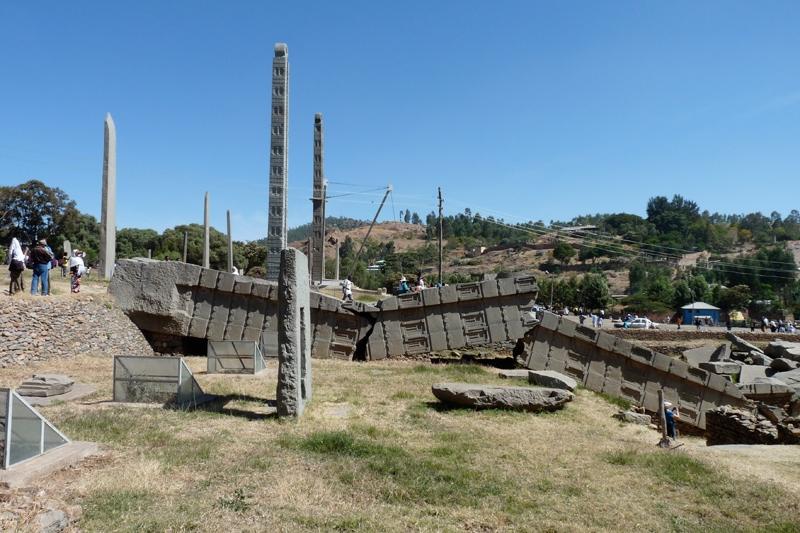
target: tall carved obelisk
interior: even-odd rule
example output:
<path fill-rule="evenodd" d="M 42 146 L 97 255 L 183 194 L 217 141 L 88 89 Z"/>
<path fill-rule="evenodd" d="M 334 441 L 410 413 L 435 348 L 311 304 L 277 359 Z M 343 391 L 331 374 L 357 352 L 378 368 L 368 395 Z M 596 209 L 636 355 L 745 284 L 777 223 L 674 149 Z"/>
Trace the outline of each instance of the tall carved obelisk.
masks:
<path fill-rule="evenodd" d="M 288 82 L 289 78 L 288 47 L 283 43 L 275 43 L 272 76 L 272 89 L 270 159 L 269 198 L 267 249 L 267 279 L 277 281 L 279 275 L 281 250 L 287 247 L 287 201 L 288 169 Z"/>
<path fill-rule="evenodd" d="M 100 262 L 100 270 L 104 278 L 108 279 L 112 278 L 115 262 L 116 230 L 116 132 L 115 125 L 110 113 L 106 114 L 104 126 L 104 152 L 101 209 Z"/>
<path fill-rule="evenodd" d="M 210 236 L 209 213 L 209 193 L 206 191 L 204 201 L 204 227 L 203 250 L 202 263 L 203 268 L 210 268 Z"/>
<path fill-rule="evenodd" d="M 312 281 L 319 283 L 323 280 L 325 272 L 325 258 L 324 254 L 325 244 L 325 217 L 326 187 L 323 169 L 323 123 L 321 114 L 317 113 L 314 118 L 313 147 L 313 185 L 312 202 L 313 210 L 311 244 L 311 277 Z"/>

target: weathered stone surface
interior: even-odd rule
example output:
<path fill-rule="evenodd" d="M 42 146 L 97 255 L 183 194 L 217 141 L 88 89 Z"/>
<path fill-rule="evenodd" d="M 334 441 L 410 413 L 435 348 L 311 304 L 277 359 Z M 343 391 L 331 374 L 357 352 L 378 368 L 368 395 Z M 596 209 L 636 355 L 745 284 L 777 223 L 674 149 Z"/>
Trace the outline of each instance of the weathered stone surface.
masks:
<path fill-rule="evenodd" d="M 780 340 L 780 339 L 769 343 L 769 344 L 764 351 L 764 353 L 772 357 L 786 358 L 795 361 L 800 361 L 800 342 L 791 342 Z"/>
<path fill-rule="evenodd" d="M 288 47 L 283 43 L 275 43 L 272 76 L 272 95 L 270 145 L 270 159 L 267 244 L 267 280 L 278 280 L 282 249 L 287 248 L 287 217 L 288 157 L 288 103 L 289 81 Z"/>
<path fill-rule="evenodd" d="M 767 377 L 766 371 L 767 367 L 760 365 L 741 365 L 740 370 L 738 383 L 741 384 L 751 383 L 758 378 L 763 378 Z"/>
<path fill-rule="evenodd" d="M 36 516 L 36 524 L 40 533 L 57 533 L 67 528 L 70 522 L 65 512 L 59 509 L 44 511 Z"/>
<path fill-rule="evenodd" d="M 84 354 L 100 355 L 118 353 L 131 353 L 152 354 L 152 349 L 139 329 L 119 309 L 112 307 L 105 298 L 80 294 L 68 299 L 29 299 L 22 305 L 13 305 L 0 306 L 0 368 L 21 366 L 54 358 L 68 358 Z M 53 347 L 56 340 L 57 348 Z"/>
<path fill-rule="evenodd" d="M 800 363 L 796 361 L 782 357 L 774 358 L 769 367 L 773 369 L 777 372 L 785 372 L 793 370 L 800 367 Z"/>
<path fill-rule="evenodd" d="M 319 284 L 323 280 L 325 267 L 325 226 L 326 190 L 323 161 L 324 153 L 323 145 L 324 139 L 322 114 L 316 113 L 314 119 L 313 142 L 313 168 L 312 199 L 312 231 L 310 239 L 311 243 L 311 280 Z"/>
<path fill-rule="evenodd" d="M 531 370 L 529 373 L 529 382 L 534 385 L 567 390 L 571 392 L 575 390 L 578 384 L 574 379 L 559 372 L 547 370 Z"/>
<path fill-rule="evenodd" d="M 104 154 L 102 184 L 100 234 L 100 271 L 105 279 L 111 279 L 114 271 L 116 242 L 116 131 L 114 122 L 110 114 L 106 114 L 104 126 Z"/>
<path fill-rule="evenodd" d="M 631 411 L 620 411 L 614 415 L 614 419 L 615 418 L 624 422 L 647 426 L 651 424 L 652 420 L 650 415 L 643 413 L 639 413 Z"/>
<path fill-rule="evenodd" d="M 312 397 L 311 352 L 310 284 L 307 257 L 297 250 L 288 247 L 281 252 L 280 272 L 278 287 L 279 301 L 278 324 L 278 355 L 279 361 L 277 395 L 277 412 L 279 416 L 289 416 L 298 417 L 302 415 L 306 404 Z"/>
<path fill-rule="evenodd" d="M 731 347 L 733 351 L 752 352 L 763 352 L 759 348 L 752 344 L 739 337 L 731 332 L 727 332 L 726 337 L 731 343 Z"/>
<path fill-rule="evenodd" d="M 699 368 L 715 374 L 726 375 L 737 375 L 740 373 L 742 364 L 735 361 L 710 361 L 708 362 L 700 363 Z"/>
<path fill-rule="evenodd" d="M 23 396 L 47 397 L 56 395 L 65 394 L 71 390 L 74 384 L 74 380 L 65 375 L 59 374 L 36 374 L 30 379 L 25 381 L 17 388 L 16 392 Z"/>
<path fill-rule="evenodd" d="M 683 361 L 647 350 L 619 339 L 610 344 L 606 335 L 599 335 L 595 343 L 563 334 L 561 330 L 561 317 L 544 311 L 541 324 L 529 330 L 523 341 L 527 367 L 532 370 L 555 370 L 570 376 L 587 389 L 626 399 L 634 405 L 642 407 L 649 413 L 657 413 L 661 408 L 658 398 L 658 390 L 663 389 L 667 400 L 679 406 L 682 422 L 701 429 L 705 428 L 705 411 L 721 405 L 746 406 L 748 402 L 744 395 L 733 383 L 721 376 L 691 366 Z"/>
<path fill-rule="evenodd" d="M 510 379 L 515 378 L 528 380 L 530 371 L 526 369 L 513 369 L 509 370 L 502 370 L 497 373 L 500 378 Z"/>
<path fill-rule="evenodd" d="M 537 323 L 527 314 L 518 311 L 529 307 L 539 289 L 524 277 L 512 279 L 515 289 L 514 294 L 484 297 L 479 294 L 467 303 L 457 304 L 460 292 L 474 294 L 476 283 L 428 289 L 424 292 L 384 299 L 379 307 L 356 302 L 344 304 L 341 300 L 316 292 L 311 292 L 312 350 L 314 357 L 349 359 L 381 359 L 388 356 L 425 354 L 430 352 L 516 340 Z M 259 340 L 264 334 L 267 357 L 277 355 L 277 328 L 278 296 L 276 283 L 242 276 L 236 276 L 183 263 L 135 259 L 119 261 L 109 289 L 121 309 L 143 330 L 154 336 L 188 337 L 212 340 Z"/>
<path fill-rule="evenodd" d="M 432 392 L 441 402 L 450 405 L 480 409 L 489 408 L 495 408 L 536 412 L 541 411 L 550 411 L 562 408 L 564 404 L 574 398 L 573 394 L 565 390 L 534 387 L 505 387 L 489 385 L 458 383 L 439 383 L 432 386 Z"/>
<path fill-rule="evenodd" d="M 703 346 L 701 347 L 687 350 L 683 352 L 683 356 L 690 365 L 697 367 L 702 363 L 710 361 L 718 348 L 714 346 Z"/>
<path fill-rule="evenodd" d="M 717 347 L 711 356 L 710 361 L 713 362 L 717 362 L 726 361 L 730 359 L 731 350 L 729 344 L 725 343 Z"/>
<path fill-rule="evenodd" d="M 784 383 L 791 388 L 797 393 L 800 394 L 800 369 L 795 369 L 790 371 L 774 373 L 772 377 Z"/>

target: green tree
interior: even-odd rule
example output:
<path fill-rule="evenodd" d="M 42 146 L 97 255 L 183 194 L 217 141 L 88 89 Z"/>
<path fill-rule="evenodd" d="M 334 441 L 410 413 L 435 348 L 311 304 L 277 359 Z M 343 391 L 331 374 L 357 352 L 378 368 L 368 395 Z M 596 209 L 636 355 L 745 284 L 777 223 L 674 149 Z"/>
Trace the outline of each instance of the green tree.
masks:
<path fill-rule="evenodd" d="M 751 299 L 751 292 L 749 287 L 745 285 L 738 285 L 730 288 L 721 288 L 716 299 L 715 304 L 726 312 L 737 310 L 746 310 Z"/>
<path fill-rule="evenodd" d="M 611 301 L 610 292 L 606 279 L 603 275 L 591 273 L 584 275 L 579 284 L 580 298 L 582 304 L 590 309 L 605 309 Z"/>
<path fill-rule="evenodd" d="M 568 243 L 559 239 L 555 244 L 552 254 L 554 259 L 560 262 L 564 265 L 568 264 L 572 257 L 576 255 L 575 249 Z"/>

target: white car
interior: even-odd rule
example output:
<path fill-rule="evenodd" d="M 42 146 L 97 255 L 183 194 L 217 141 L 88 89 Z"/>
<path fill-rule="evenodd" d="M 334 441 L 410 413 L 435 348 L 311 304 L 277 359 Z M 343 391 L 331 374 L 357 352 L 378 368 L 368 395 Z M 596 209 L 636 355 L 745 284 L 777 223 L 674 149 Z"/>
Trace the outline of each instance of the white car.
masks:
<path fill-rule="evenodd" d="M 640 318 L 636 318 L 625 324 L 626 327 L 632 329 L 657 329 L 657 325 L 653 322 L 646 318 L 642 317 Z"/>

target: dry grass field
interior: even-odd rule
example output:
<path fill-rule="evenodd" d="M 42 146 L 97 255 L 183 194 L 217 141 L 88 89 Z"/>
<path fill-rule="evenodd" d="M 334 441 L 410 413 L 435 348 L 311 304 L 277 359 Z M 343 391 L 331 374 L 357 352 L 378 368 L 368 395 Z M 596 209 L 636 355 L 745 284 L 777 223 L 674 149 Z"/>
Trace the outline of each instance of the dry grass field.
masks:
<path fill-rule="evenodd" d="M 619 423 L 611 418 L 617 407 L 589 391 L 579 390 L 575 400 L 560 412 L 544 414 L 442 409 L 430 393 L 430 384 L 441 381 L 506 382 L 480 366 L 434 365 L 397 361 L 361 364 L 336 361 L 315 361 L 313 400 L 301 421 L 284 421 L 274 418 L 270 404 L 275 395 L 275 360 L 261 377 L 205 375 L 205 358 L 188 359 L 205 391 L 219 395 L 220 401 L 194 411 L 110 405 L 111 358 L 84 356 L 45 363 L 34 369 L 7 369 L 0 378 L 0 385 L 13 385 L 33 371 L 60 371 L 97 385 L 98 393 L 80 402 L 41 408 L 42 412 L 72 439 L 101 442 L 106 454 L 45 481 L 49 492 L 84 509 L 79 527 L 86 531 L 409 531 L 484 531 L 507 530 L 538 531 L 800 531 L 800 449 L 788 447 L 747 459 L 749 468 L 740 468 L 741 456 L 722 450 L 709 451 L 698 438 L 686 438 L 684 448 L 665 452 L 654 447 L 659 437 L 653 430 Z"/>

